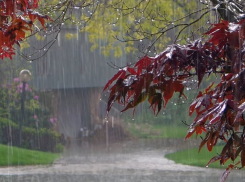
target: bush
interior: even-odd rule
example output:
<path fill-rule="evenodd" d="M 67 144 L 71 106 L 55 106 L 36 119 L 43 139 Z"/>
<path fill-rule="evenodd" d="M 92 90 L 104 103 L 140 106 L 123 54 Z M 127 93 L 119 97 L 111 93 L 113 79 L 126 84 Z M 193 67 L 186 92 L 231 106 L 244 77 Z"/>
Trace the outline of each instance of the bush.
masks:
<path fill-rule="evenodd" d="M 63 143 L 61 135 L 59 133 L 43 128 L 42 128 L 38 130 L 33 128 L 27 127 L 23 127 L 22 132 L 22 148 L 37 150 L 53 152 L 61 151 L 61 147 Z M 17 124 L 6 118 L 0 118 L 0 143 L 5 144 L 10 144 L 14 146 L 18 146 L 19 142 L 19 127 Z"/>
<path fill-rule="evenodd" d="M 55 147 L 55 152 L 58 153 L 62 153 L 64 150 L 64 146 L 60 143 L 58 143 Z"/>

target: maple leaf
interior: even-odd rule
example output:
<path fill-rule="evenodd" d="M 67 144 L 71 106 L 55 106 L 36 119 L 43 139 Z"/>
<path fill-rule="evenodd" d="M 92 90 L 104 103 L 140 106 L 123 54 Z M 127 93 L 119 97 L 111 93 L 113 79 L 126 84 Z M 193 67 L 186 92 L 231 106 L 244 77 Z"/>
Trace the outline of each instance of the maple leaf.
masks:
<path fill-rule="evenodd" d="M 43 15 L 35 11 L 29 10 L 28 13 L 28 15 L 31 21 L 34 22 L 37 18 L 38 20 L 41 24 L 44 29 L 45 27 L 45 20 L 47 20 L 52 21 L 52 20 L 49 16 L 45 15 Z"/>
<path fill-rule="evenodd" d="M 124 78 L 125 74 L 126 76 L 126 71 L 125 70 L 121 70 L 113 76 L 112 79 L 109 80 L 105 86 L 103 90 L 104 91 L 117 79 Z"/>

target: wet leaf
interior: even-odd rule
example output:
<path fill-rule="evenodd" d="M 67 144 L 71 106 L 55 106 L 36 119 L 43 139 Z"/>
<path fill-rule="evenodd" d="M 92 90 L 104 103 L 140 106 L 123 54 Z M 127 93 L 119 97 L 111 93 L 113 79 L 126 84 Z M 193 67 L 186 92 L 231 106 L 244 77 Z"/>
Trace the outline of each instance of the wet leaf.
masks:
<path fill-rule="evenodd" d="M 241 164 L 243 168 L 245 165 L 245 147 L 243 147 L 241 151 Z"/>
<path fill-rule="evenodd" d="M 113 76 L 112 79 L 109 80 L 105 86 L 103 90 L 104 91 L 117 79 L 122 78 L 126 75 L 126 71 L 125 70 L 121 70 Z"/>
<path fill-rule="evenodd" d="M 210 160 L 206 165 L 207 166 L 209 166 L 209 164 L 213 163 L 219 160 L 220 160 L 221 157 L 218 155 L 219 156 L 215 156 L 212 158 Z"/>

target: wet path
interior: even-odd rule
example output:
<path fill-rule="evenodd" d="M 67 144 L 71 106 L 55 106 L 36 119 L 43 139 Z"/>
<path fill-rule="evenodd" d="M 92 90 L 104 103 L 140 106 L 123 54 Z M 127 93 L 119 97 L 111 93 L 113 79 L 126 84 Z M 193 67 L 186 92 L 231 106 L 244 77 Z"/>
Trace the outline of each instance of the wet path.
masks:
<path fill-rule="evenodd" d="M 177 149 L 179 149 L 191 147 L 196 144 L 192 141 L 186 144 L 177 140 L 156 140 L 152 141 L 148 140 L 136 141 L 132 141 L 113 145 L 107 150 L 103 145 L 99 146 L 89 146 L 85 144 L 80 147 L 73 147 L 66 151 L 61 159 L 57 160 L 55 164 L 50 166 L 40 166 L 12 167 L 0 168 L 0 182 L 7 182 L 66 182 L 126 182 L 156 182 L 160 181 L 173 182 L 181 181 L 182 182 L 202 182 L 219 181 L 219 178 L 223 171 L 223 170 L 205 168 L 186 166 L 187 165 L 175 164 L 174 162 L 164 158 L 164 154 L 171 152 Z M 245 172 L 236 170 L 232 172 L 227 181 L 243 181 L 245 178 Z"/>

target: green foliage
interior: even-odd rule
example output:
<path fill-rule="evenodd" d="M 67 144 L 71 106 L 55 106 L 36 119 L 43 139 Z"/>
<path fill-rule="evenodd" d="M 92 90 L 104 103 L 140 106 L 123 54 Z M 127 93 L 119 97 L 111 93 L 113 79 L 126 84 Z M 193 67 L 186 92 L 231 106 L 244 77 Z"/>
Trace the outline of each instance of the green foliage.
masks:
<path fill-rule="evenodd" d="M 206 167 L 207 164 L 210 159 L 215 156 L 222 151 L 223 146 L 215 146 L 211 152 L 210 152 L 207 150 L 201 150 L 199 154 L 198 152 L 198 148 L 194 148 L 186 150 L 180 151 L 173 153 L 165 155 L 165 157 L 176 162 L 176 163 L 180 163 L 186 165 L 190 165 L 202 167 Z M 208 167 L 215 168 L 227 168 L 227 166 L 226 165 L 222 166 L 217 162 L 209 165 Z M 227 165 L 231 163 L 234 163 L 230 160 L 228 160 Z M 236 163 L 236 162 L 237 161 L 233 162 Z M 200 157 L 201 156 L 203 157 Z"/>
<path fill-rule="evenodd" d="M 173 34 L 165 36 L 162 32 L 171 26 L 175 26 L 172 22 L 176 21 L 197 7 L 197 3 L 194 1 L 189 2 L 181 0 L 165 2 L 160 0 L 141 1 L 137 0 L 125 1 L 112 0 L 101 3 L 90 20 L 82 30 L 89 33 L 89 39 L 92 44 L 91 51 L 99 47 L 105 56 L 113 53 L 115 57 L 119 57 L 123 54 L 128 53 L 134 53 L 138 48 L 138 43 L 143 42 L 147 47 L 149 42 L 143 40 L 152 40 L 156 39 L 158 40 L 154 46 L 156 51 L 158 52 L 173 40 L 169 36 L 174 37 Z M 82 20 L 87 16 L 85 11 L 80 18 Z M 176 27 L 175 31 L 177 31 L 181 28 Z M 124 41 L 120 43 L 117 39 Z M 189 17 L 189 21 L 193 17 Z M 181 20 L 185 22 L 185 18 Z M 79 17 L 76 21 L 75 22 L 79 21 Z"/>
<path fill-rule="evenodd" d="M 22 134 L 22 147 L 24 148 L 36 150 L 55 152 L 62 152 L 61 148 L 62 142 L 63 142 L 60 134 L 51 130 L 44 128 L 42 128 L 39 130 L 33 128 L 27 127 L 23 127 Z M 5 144 L 11 144 L 14 146 L 18 146 L 19 142 L 19 125 L 6 118 L 0 118 L 0 143 Z"/>
<path fill-rule="evenodd" d="M 134 137 L 139 138 L 183 138 L 187 133 L 187 128 L 183 126 L 171 124 L 163 124 L 165 123 L 160 124 L 144 123 L 136 123 L 133 121 L 131 122 L 127 122 L 125 125 L 126 130 Z"/>
<path fill-rule="evenodd" d="M 24 149 L 11 146 L 4 145 L 0 144 L 0 166 L 8 166 L 30 165 L 51 164 L 57 159 L 60 157 L 60 154 L 56 154 L 31 150 Z"/>
<path fill-rule="evenodd" d="M 62 153 L 64 150 L 64 146 L 60 143 L 58 143 L 55 147 L 55 152 L 58 153 Z"/>
<path fill-rule="evenodd" d="M 30 87 L 27 83 L 25 89 L 25 117 L 23 125 L 26 126 L 34 128 L 38 127 L 39 128 L 52 128 L 54 123 L 51 123 L 49 120 L 51 115 L 48 108 L 41 103 L 38 95 L 34 88 Z M 19 123 L 19 122 L 21 118 L 21 104 L 22 90 L 23 84 L 18 80 L 20 79 L 16 78 L 15 77 L 14 82 L 2 85 L 2 88 L 0 88 L 0 97 L 1 95 L 0 108 L 2 116 L 3 117 L 8 118 L 14 122 Z"/>

